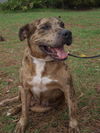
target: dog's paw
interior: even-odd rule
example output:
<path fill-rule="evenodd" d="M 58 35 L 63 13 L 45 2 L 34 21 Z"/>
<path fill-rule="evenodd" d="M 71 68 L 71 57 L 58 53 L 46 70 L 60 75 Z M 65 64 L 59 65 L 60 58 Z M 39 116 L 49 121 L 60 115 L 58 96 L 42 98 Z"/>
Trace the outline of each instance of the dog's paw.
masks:
<path fill-rule="evenodd" d="M 69 127 L 68 133 L 80 133 L 80 129 L 77 127 L 73 128 Z"/>
<path fill-rule="evenodd" d="M 16 127 L 13 133 L 25 133 L 26 123 L 22 120 L 20 119 L 16 126 Z"/>
<path fill-rule="evenodd" d="M 68 129 L 69 132 L 67 133 L 80 133 L 80 131 L 77 120 L 75 119 L 71 119 L 69 123 L 69 131 Z"/>

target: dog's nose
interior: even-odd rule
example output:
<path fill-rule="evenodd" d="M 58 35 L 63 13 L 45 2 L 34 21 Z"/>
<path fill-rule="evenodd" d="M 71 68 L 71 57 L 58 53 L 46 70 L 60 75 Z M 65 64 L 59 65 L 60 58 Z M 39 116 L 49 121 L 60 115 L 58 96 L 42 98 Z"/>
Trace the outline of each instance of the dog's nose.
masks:
<path fill-rule="evenodd" d="M 64 29 L 62 32 L 62 36 L 67 39 L 71 37 L 72 35 L 71 31 Z"/>
<path fill-rule="evenodd" d="M 64 29 L 61 31 L 61 35 L 63 39 L 63 44 L 71 45 L 72 41 L 72 32 L 66 29 Z"/>

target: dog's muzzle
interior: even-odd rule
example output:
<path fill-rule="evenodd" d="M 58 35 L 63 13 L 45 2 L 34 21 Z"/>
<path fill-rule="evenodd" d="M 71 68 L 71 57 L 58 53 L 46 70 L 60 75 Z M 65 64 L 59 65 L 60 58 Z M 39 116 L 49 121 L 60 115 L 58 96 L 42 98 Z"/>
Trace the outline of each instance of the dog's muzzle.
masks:
<path fill-rule="evenodd" d="M 46 53 L 46 54 L 50 56 L 54 59 L 57 60 L 65 60 L 68 56 L 68 52 L 65 52 L 64 49 L 64 45 L 69 45 L 67 46 L 71 45 L 72 41 L 72 35 L 71 31 L 64 29 L 63 29 L 59 31 L 58 34 L 57 38 L 58 38 L 55 44 L 56 45 L 51 46 L 47 44 L 41 43 L 43 44 L 39 45 L 41 50 Z"/>

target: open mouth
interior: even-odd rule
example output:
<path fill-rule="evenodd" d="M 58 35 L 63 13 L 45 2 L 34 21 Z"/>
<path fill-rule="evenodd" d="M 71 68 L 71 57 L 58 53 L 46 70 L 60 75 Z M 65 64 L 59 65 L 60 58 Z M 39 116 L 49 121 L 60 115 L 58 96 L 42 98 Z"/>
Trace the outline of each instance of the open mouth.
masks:
<path fill-rule="evenodd" d="M 58 47 L 52 47 L 48 46 L 40 45 L 40 49 L 44 52 L 49 55 L 53 58 L 57 60 L 65 60 L 68 56 L 68 52 L 65 52 L 64 50 L 64 46 Z"/>

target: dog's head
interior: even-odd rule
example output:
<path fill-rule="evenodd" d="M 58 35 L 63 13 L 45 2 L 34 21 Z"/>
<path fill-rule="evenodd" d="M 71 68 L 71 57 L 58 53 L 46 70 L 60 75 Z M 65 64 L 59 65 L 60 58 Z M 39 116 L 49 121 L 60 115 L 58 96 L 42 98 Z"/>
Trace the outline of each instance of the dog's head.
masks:
<path fill-rule="evenodd" d="M 64 23 L 59 19 L 61 18 L 57 18 L 53 17 L 55 18 L 45 18 L 34 21 L 33 23 L 27 24 L 21 28 L 20 27 L 19 36 L 20 40 L 22 41 L 27 38 L 29 46 L 29 47 L 31 50 L 33 56 L 40 58 L 44 58 L 48 55 L 54 59 L 60 60 L 64 60 L 68 55 L 69 54 L 64 51 L 64 45 L 70 45 L 72 42 L 72 34 L 70 30 L 65 29 Z"/>

